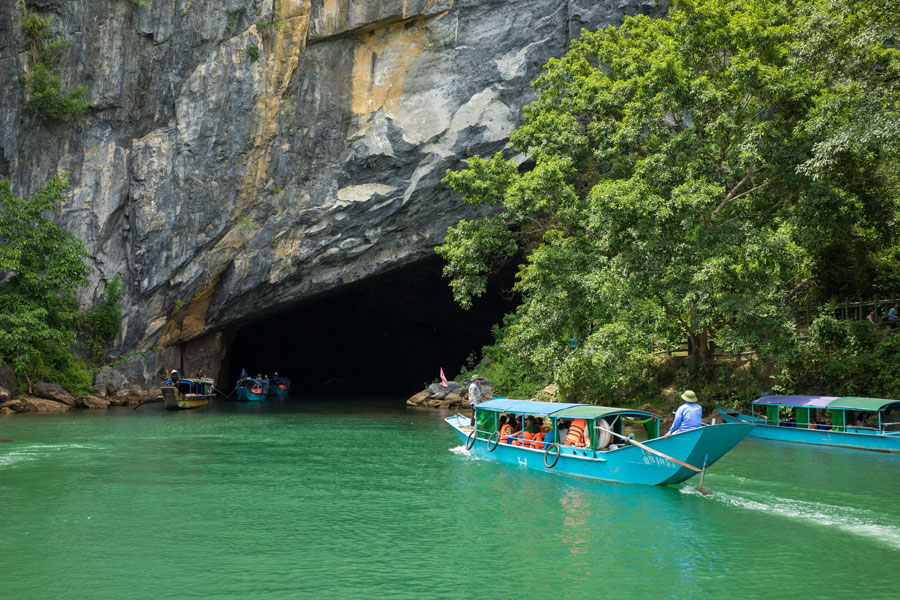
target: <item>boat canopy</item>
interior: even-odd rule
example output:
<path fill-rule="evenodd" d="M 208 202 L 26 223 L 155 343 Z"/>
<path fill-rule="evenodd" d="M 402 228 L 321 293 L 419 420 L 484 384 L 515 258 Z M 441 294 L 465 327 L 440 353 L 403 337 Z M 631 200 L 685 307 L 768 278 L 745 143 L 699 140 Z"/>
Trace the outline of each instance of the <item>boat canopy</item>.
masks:
<path fill-rule="evenodd" d="M 773 405 L 797 407 L 863 411 L 878 411 L 886 406 L 900 402 L 899 400 L 855 397 L 798 396 L 764 396 L 752 402 L 753 405 Z"/>
<path fill-rule="evenodd" d="M 561 410 L 553 413 L 553 417 L 577 419 L 575 418 L 591 419 L 605 417 L 612 414 L 619 413 L 624 413 L 649 417 L 657 417 L 652 413 L 638 410 L 606 407 L 591 405 L 579 405 L 574 407 Z"/>
<path fill-rule="evenodd" d="M 502 398 L 498 398 L 480 403 L 476 406 L 480 410 L 487 410 L 499 412 L 509 412 L 570 419 L 580 418 L 591 419 L 606 416 L 615 413 L 624 413 L 655 417 L 653 413 L 638 410 L 614 408 L 586 404 L 543 402 Z"/>
<path fill-rule="evenodd" d="M 564 403 L 544 402 L 503 398 L 497 398 L 477 404 L 478 410 L 489 410 L 499 412 L 507 412 L 529 414 L 535 415 L 548 416 L 563 409 L 581 406 L 580 404 Z"/>

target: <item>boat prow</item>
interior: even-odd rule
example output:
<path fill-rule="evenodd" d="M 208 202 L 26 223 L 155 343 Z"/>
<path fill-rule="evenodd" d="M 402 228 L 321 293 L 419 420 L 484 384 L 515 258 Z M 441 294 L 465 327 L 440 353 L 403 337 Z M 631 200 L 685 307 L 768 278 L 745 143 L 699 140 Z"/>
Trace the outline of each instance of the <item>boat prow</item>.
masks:
<path fill-rule="evenodd" d="M 649 447 L 700 468 L 711 466 L 731 450 L 753 430 L 755 425 L 748 423 L 724 423 L 715 425 L 707 426 L 673 435 L 668 438 L 660 438 L 644 443 Z M 679 483 L 693 476 L 696 472 L 683 467 L 668 480 L 662 482 L 662 484 Z"/>

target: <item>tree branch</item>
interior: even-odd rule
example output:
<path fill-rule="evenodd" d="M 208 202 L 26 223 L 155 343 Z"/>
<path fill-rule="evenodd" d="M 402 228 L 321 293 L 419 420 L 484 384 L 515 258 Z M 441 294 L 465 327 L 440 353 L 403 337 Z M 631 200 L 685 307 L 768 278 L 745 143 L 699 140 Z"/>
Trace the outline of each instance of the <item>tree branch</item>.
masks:
<path fill-rule="evenodd" d="M 725 198 L 716 208 L 713 212 L 710 221 L 715 221 L 718 215 L 725 206 L 732 201 L 755 191 L 765 186 L 766 182 L 736 196 L 735 192 L 748 182 L 754 176 L 767 168 L 763 166 L 758 169 L 750 169 L 741 181 L 736 184 L 728 193 Z"/>

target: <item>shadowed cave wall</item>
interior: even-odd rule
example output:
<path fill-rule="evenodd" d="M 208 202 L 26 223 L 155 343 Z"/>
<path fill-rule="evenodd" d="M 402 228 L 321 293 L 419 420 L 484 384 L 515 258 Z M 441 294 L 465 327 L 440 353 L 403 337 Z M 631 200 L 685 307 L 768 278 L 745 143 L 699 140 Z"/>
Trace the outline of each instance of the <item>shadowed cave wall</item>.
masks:
<path fill-rule="evenodd" d="M 447 280 L 441 276 L 442 262 L 437 256 L 344 289 L 287 311 L 243 326 L 235 332 L 226 360 L 226 371 L 230 387 L 243 367 L 252 375 L 278 373 L 292 379 L 295 393 L 322 395 L 389 395 L 404 399 L 433 381 L 441 367 L 451 379 L 473 351 L 480 357 L 481 347 L 493 341 L 490 328 L 516 307 L 511 290 L 515 268 L 509 265 L 490 283 L 486 295 L 474 301 L 472 309 L 465 311 L 454 302 Z"/>

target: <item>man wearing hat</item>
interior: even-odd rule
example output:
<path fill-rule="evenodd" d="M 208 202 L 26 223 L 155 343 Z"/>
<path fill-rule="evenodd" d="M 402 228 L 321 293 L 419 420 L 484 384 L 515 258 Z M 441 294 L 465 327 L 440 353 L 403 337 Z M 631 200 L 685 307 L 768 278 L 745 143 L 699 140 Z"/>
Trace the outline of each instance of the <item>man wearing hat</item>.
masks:
<path fill-rule="evenodd" d="M 676 412 L 674 421 L 670 429 L 663 437 L 668 438 L 670 434 L 691 430 L 701 427 L 702 409 L 698 403 L 695 393 L 691 390 L 686 390 L 680 397 L 686 402 L 680 406 Z"/>

